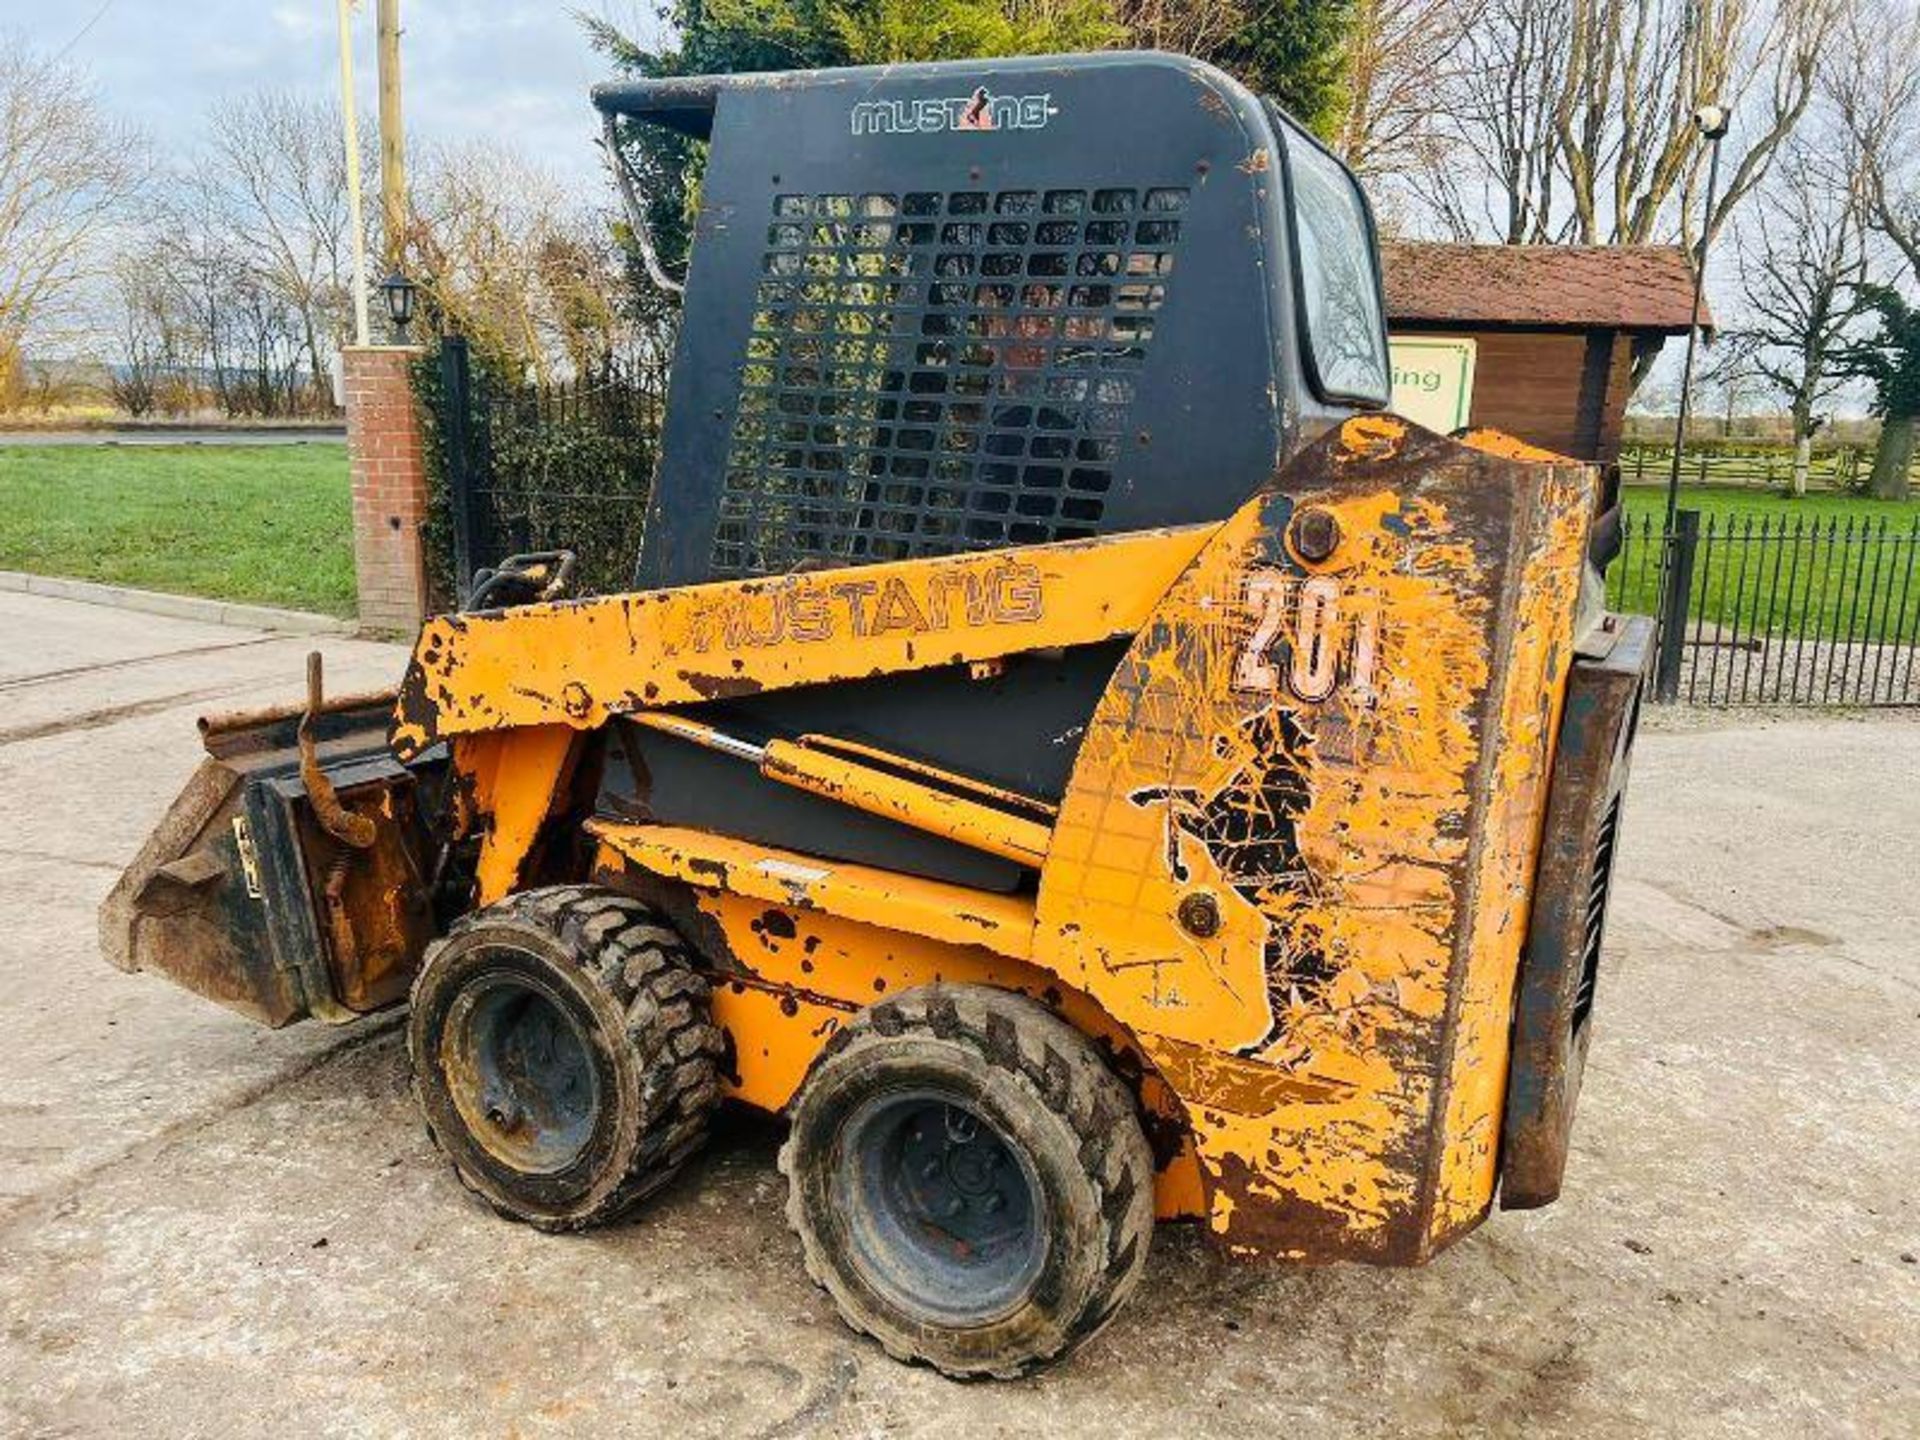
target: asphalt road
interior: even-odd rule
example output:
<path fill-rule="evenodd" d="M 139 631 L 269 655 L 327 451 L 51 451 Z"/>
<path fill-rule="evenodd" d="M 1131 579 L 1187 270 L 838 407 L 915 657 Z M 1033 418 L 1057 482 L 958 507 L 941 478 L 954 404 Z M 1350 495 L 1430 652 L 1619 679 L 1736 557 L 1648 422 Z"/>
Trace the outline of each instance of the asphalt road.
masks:
<path fill-rule="evenodd" d="M 959 1385 L 895 1363 L 845 1330 L 805 1276 L 783 1222 L 772 1125 L 732 1119 L 696 1171 L 631 1223 L 576 1239 L 542 1237 L 484 1214 L 442 1170 L 415 1120 L 393 1022 L 270 1033 L 96 957 L 96 903 L 195 763 L 196 713 L 292 696 L 308 642 L 0 593 L 0 1355 L 0 1435 L 1262 1435 L 1920 1435 L 1920 1079 L 1919 725 L 1913 717 L 1657 720 L 1643 733 L 1569 1193 L 1549 1211 L 1503 1216 L 1420 1272 L 1246 1267 L 1216 1258 L 1190 1228 L 1161 1229 L 1143 1288 L 1102 1340 L 1060 1370 L 1018 1385 Z M 329 682 L 345 690 L 392 678 L 397 649 L 327 638 Z"/>

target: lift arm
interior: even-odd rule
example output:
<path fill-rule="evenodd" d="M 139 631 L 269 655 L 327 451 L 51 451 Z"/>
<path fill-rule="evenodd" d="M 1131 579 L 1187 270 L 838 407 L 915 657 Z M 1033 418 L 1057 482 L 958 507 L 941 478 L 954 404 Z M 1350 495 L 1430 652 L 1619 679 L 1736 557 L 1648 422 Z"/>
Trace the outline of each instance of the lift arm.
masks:
<path fill-rule="evenodd" d="M 1133 635 L 1219 527 L 1204 525 L 1126 533 L 1097 539 L 895 562 L 438 617 L 424 627 L 400 691 L 391 739 L 395 754 L 407 760 L 453 737 L 543 725 L 593 730 L 613 716 L 781 689 L 1006 658 L 1023 652 L 1091 644 Z"/>

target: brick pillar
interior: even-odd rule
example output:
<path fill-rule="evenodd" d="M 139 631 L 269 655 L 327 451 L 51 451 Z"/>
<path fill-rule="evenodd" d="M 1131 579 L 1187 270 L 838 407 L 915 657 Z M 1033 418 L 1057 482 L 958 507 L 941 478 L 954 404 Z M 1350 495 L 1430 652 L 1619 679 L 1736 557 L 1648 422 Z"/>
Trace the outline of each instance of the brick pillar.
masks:
<path fill-rule="evenodd" d="M 426 617 L 427 591 L 423 530 L 428 515 L 428 494 L 418 414 L 410 383 L 410 364 L 423 352 L 417 347 L 347 347 L 342 355 L 353 506 L 354 546 L 360 624 L 367 629 L 413 637 Z"/>

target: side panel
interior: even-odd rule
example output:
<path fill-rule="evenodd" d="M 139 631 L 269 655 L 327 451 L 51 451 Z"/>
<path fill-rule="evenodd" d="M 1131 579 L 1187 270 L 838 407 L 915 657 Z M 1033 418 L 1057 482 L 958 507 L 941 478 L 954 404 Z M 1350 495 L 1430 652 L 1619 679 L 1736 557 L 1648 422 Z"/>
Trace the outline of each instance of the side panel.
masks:
<path fill-rule="evenodd" d="M 1500 1201 L 1503 1208 L 1529 1208 L 1550 1203 L 1559 1195 L 1590 1035 L 1590 1021 L 1611 888 L 1612 869 L 1642 688 L 1652 657 L 1652 622 L 1643 617 L 1613 619 L 1605 654 L 1582 655 L 1572 670 L 1554 763 L 1545 831 L 1518 999 L 1502 1137 Z"/>
<path fill-rule="evenodd" d="M 1291 464 L 1268 493 L 1231 520 L 1142 631 L 1095 714 L 1064 802 L 1040 890 L 1033 957 L 1091 995 L 1130 1030 L 1189 1105 L 1216 1232 L 1232 1249 L 1316 1259 L 1421 1260 L 1485 1199 L 1504 1077 L 1504 1038 L 1529 888 L 1556 693 L 1567 658 L 1592 472 L 1485 455 L 1390 419 L 1352 421 Z"/>
<path fill-rule="evenodd" d="M 1496 1180 L 1502 1101 L 1506 1088 L 1516 975 L 1533 892 L 1552 753 L 1572 658 L 1574 621 L 1593 499 L 1586 469 L 1568 465 L 1539 471 L 1542 480 L 1528 522 L 1515 525 L 1510 559 L 1513 574 L 1495 623 L 1494 646 L 1508 657 L 1499 695 L 1498 728 L 1483 753 L 1487 793 L 1469 899 L 1465 963 L 1453 994 L 1439 1135 L 1439 1166 L 1430 1231 L 1432 1250 L 1479 1222 L 1491 1201 Z"/>

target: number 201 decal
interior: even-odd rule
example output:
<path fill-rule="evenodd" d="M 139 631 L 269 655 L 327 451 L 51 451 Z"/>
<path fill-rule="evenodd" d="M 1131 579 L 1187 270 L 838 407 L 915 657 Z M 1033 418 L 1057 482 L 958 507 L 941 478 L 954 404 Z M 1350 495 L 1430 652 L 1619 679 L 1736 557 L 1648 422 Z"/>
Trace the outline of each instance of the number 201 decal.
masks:
<path fill-rule="evenodd" d="M 1303 580 L 1275 571 L 1256 571 L 1246 581 L 1246 608 L 1254 623 L 1235 666 L 1233 688 L 1244 692 L 1274 693 L 1283 680 L 1291 693 L 1303 702 L 1326 700 L 1345 679 L 1348 696 L 1361 704 L 1373 699 L 1377 649 L 1378 616 L 1370 604 L 1351 616 L 1351 597 L 1344 596 L 1335 578 L 1317 575 Z"/>

